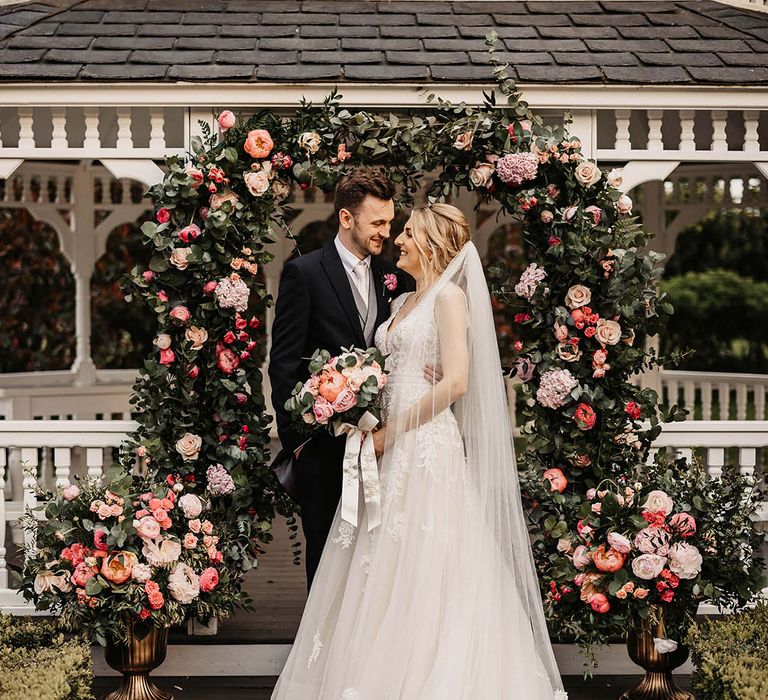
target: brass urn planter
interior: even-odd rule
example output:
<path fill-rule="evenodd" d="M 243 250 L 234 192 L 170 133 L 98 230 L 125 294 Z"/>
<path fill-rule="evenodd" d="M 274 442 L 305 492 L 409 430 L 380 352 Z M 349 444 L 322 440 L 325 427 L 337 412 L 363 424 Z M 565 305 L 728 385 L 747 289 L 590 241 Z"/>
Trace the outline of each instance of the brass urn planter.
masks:
<path fill-rule="evenodd" d="M 132 623 L 129 627 L 129 644 L 121 645 L 109 643 L 105 650 L 105 660 L 110 667 L 123 674 L 122 683 L 118 689 L 105 696 L 104 700 L 174 700 L 174 696 L 154 685 L 149 676 L 150 672 L 159 667 L 164 661 L 166 657 L 168 637 L 168 628 L 151 627 L 148 634 L 140 640 L 135 634 L 135 629 Z"/>

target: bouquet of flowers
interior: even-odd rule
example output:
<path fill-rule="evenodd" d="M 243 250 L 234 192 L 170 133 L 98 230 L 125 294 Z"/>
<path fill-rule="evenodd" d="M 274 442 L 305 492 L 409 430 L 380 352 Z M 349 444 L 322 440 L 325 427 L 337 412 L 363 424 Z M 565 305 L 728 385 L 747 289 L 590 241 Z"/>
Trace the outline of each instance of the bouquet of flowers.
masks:
<path fill-rule="evenodd" d="M 543 523 L 546 536 L 557 540 L 557 556 L 551 556 L 545 585 L 545 607 L 549 617 L 586 644 L 606 641 L 607 634 L 624 634 L 631 628 L 662 613 L 666 623 L 666 639 L 656 641 L 659 651 L 671 651 L 683 638 L 700 602 L 709 601 L 715 605 L 733 607 L 747 603 L 762 586 L 762 564 L 759 554 L 761 537 L 751 520 L 762 498 L 752 478 L 727 470 L 720 476 L 711 478 L 697 462 L 660 456 L 655 464 L 641 467 L 633 477 L 606 479 L 587 491 L 586 499 L 555 492 L 562 506 L 560 519 L 550 514 Z M 544 473 L 544 487 L 556 492 L 564 488 L 557 468 Z"/>
<path fill-rule="evenodd" d="M 333 357 L 325 350 L 316 350 L 309 362 L 310 377 L 306 382 L 297 384 L 285 406 L 303 432 L 313 432 L 320 426 L 335 433 L 339 425 L 343 423 L 358 426 L 363 421 L 371 426 L 365 430 L 371 431 L 381 419 L 380 409 L 377 402 L 381 389 L 386 385 L 387 375 L 384 365 L 384 356 L 375 348 L 360 350 L 352 347 Z"/>
<path fill-rule="evenodd" d="M 305 382 L 297 384 L 285 406 L 302 432 L 311 434 L 320 429 L 328 430 L 337 437 L 346 436 L 346 445 L 342 468 L 344 475 L 341 504 L 341 517 L 355 528 L 358 524 L 359 489 L 362 483 L 368 517 L 368 531 L 380 525 L 381 515 L 379 477 L 372 432 L 381 420 L 381 411 L 377 400 L 387 381 L 383 355 L 375 348 L 360 350 L 352 347 L 333 357 L 326 350 L 316 350 L 309 363 L 310 378 Z"/>
<path fill-rule="evenodd" d="M 35 544 L 25 565 L 21 587 L 25 597 L 34 601 L 37 609 L 60 613 L 64 627 L 79 631 L 101 644 L 120 643 L 127 638 L 129 623 L 149 631 L 149 626 L 164 627 L 180 623 L 191 616 L 206 620 L 214 616 L 229 617 L 236 604 L 246 601 L 238 587 L 238 573 L 226 568 L 222 550 L 229 539 L 224 528 L 210 519 L 208 494 L 196 492 L 195 482 L 170 476 L 164 484 L 151 484 L 139 477 L 126 475 L 106 485 L 99 478 L 59 487 L 55 493 L 41 493 L 45 520 L 29 509 L 22 519 L 23 526 L 35 535 Z"/>

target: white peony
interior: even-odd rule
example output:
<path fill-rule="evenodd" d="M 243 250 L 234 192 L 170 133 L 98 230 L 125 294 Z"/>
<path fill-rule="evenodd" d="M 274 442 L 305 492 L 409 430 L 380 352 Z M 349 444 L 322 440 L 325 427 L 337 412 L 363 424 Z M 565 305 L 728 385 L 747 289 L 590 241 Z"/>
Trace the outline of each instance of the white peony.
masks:
<path fill-rule="evenodd" d="M 669 570 L 676 574 L 682 579 L 693 579 L 700 573 L 703 560 L 700 552 L 695 546 L 682 542 L 674 544 L 670 549 L 669 554 L 670 563 Z"/>
<path fill-rule="evenodd" d="M 182 549 L 180 543 L 169 539 L 164 539 L 159 544 L 155 541 L 149 540 L 145 540 L 142 553 L 147 562 L 152 566 L 159 567 L 165 567 L 177 562 L 181 554 Z"/>
<path fill-rule="evenodd" d="M 646 580 L 650 580 L 659 576 L 667 562 L 667 558 L 654 554 L 643 554 L 632 561 L 632 569 L 634 574 L 639 578 Z"/>
<path fill-rule="evenodd" d="M 168 588 L 173 598 L 182 604 L 189 604 L 199 595 L 200 591 L 199 578 L 192 568 L 183 562 L 177 563 L 168 580 Z"/>
<path fill-rule="evenodd" d="M 649 493 L 644 504 L 641 506 L 646 510 L 653 513 L 663 512 L 667 515 L 672 512 L 674 504 L 670 496 L 663 491 L 659 490 L 654 490 Z"/>
<path fill-rule="evenodd" d="M 200 499 L 194 494 L 188 493 L 181 497 L 178 502 L 179 505 L 182 509 L 186 518 L 190 519 L 197 518 L 203 510 L 203 505 Z"/>
<path fill-rule="evenodd" d="M 303 132 L 298 139 L 298 145 L 310 154 L 314 154 L 319 150 L 321 143 L 321 137 L 317 132 L 312 131 L 312 132 Z"/>
<path fill-rule="evenodd" d="M 675 651 L 678 647 L 678 643 L 674 640 L 669 639 L 665 639 L 654 637 L 653 641 L 655 649 L 658 653 L 670 653 Z"/>

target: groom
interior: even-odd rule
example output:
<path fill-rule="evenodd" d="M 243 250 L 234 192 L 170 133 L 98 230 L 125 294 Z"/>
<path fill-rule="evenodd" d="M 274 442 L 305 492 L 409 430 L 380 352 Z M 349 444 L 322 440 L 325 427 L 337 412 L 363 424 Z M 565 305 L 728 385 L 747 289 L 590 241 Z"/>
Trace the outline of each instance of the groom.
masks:
<path fill-rule="evenodd" d="M 272 388 L 272 400 L 282 447 L 273 464 L 287 468 L 295 486 L 295 497 L 301 508 L 302 522 L 306 543 L 306 567 L 308 588 L 312 583 L 341 494 L 345 437 L 335 438 L 327 433 L 319 433 L 306 443 L 296 431 L 284 406 L 296 384 L 307 379 L 309 359 L 316 349 L 326 349 L 334 356 L 344 347 L 368 348 L 373 345 L 375 331 L 389 316 L 391 298 L 414 288 L 413 279 L 379 256 L 394 218 L 394 185 L 386 175 L 373 169 L 361 168 L 342 178 L 335 191 L 334 204 L 339 226 L 337 236 L 321 249 L 286 262 L 282 273 L 273 327 L 269 371 Z"/>

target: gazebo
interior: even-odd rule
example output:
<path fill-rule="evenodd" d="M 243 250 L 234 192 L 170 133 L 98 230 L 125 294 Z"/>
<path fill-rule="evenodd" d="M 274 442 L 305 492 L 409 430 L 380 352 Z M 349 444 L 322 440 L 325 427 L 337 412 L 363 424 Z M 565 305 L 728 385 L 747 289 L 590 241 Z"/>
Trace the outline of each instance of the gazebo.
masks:
<path fill-rule="evenodd" d="M 97 369 L 91 357 L 91 275 L 112 230 L 145 214 L 150 205 L 131 194 L 134 182 L 146 187 L 161 179 L 164 157 L 188 151 L 190 140 L 224 108 L 250 112 L 262 109 L 289 110 L 303 98 L 318 102 L 338 85 L 345 105 L 383 111 L 429 110 L 424 92 L 433 92 L 454 102 L 478 103 L 493 83 L 483 38 L 490 30 L 498 34 L 498 51 L 530 105 L 549 120 L 572 119 L 570 131 L 582 140 L 584 153 L 602 166 L 624 167 L 624 191 L 633 190 L 645 225 L 656 234 L 654 248 L 671 254 L 678 233 L 712 207 L 715 190 L 726 192 L 726 204 L 737 205 L 747 182 L 759 208 L 768 204 L 768 2 L 732 0 L 518 2 L 499 0 L 453 2 L 184 0 L 45 0 L 0 7 L 0 208 L 25 209 L 55 230 L 76 282 L 76 359 L 70 370 L 0 375 L 0 520 L 3 530 L 33 498 L 32 473 L 62 484 L 76 464 L 98 475 L 108 452 L 131 426 L 128 396 L 135 371 Z M 703 419 L 670 426 L 657 443 L 657 449 L 699 450 L 713 474 L 735 459 L 743 472 L 761 471 L 768 438 L 765 405 L 768 377 L 664 371 L 641 380 L 690 405 L 701 402 Z M 332 207 L 309 190 L 295 195 L 293 231 L 327 220 Z M 487 205 L 477 209 L 473 237 L 482 253 L 503 222 Z M 0 607 L 17 611 L 25 609 L 9 586 L 6 564 L 10 542 L 0 541 Z M 283 239 L 274 245 L 275 259 L 264 272 L 272 293 L 293 243 Z M 263 647 L 258 668 L 275 670 L 285 648 Z M 122 194 L 117 201 L 96 195 L 114 183 Z M 476 204 L 469 193 L 461 193 L 459 201 L 468 212 Z M 754 406 L 756 420 L 746 420 L 748 403 Z M 731 395 L 737 407 L 728 421 Z M 710 420 L 718 402 L 720 421 Z"/>

